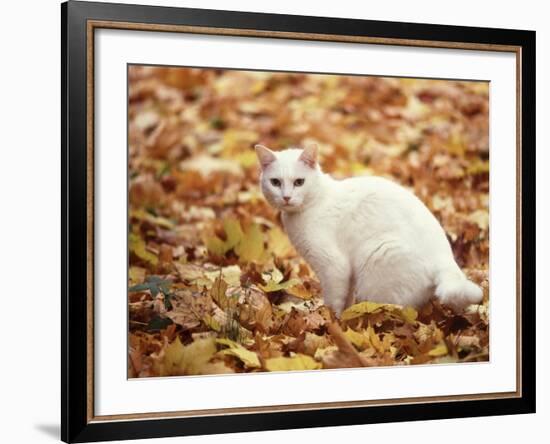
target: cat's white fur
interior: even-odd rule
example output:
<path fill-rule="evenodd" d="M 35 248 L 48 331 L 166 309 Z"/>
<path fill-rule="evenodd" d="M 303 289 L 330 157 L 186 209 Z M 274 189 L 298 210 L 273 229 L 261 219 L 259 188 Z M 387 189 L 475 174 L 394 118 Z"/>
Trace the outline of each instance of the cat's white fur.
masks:
<path fill-rule="evenodd" d="M 337 180 L 322 172 L 317 160 L 317 146 L 309 145 L 304 150 L 293 148 L 277 152 L 257 144 L 256 151 L 261 167 L 261 190 L 270 204 L 281 211 L 284 227 L 292 243 L 312 268 L 320 280 L 324 302 L 338 315 L 354 301 L 366 300 L 419 307 L 435 295 L 441 302 L 459 310 L 470 304 L 480 302 L 483 295 L 481 288 L 468 280 L 455 261 L 450 245 L 440 224 L 424 204 L 412 192 L 389 180 L 378 177 L 359 177 Z"/>

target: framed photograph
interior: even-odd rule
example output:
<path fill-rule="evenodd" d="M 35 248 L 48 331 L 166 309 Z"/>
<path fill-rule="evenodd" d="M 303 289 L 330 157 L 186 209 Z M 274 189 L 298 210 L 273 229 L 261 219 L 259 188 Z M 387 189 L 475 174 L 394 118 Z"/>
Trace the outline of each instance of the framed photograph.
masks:
<path fill-rule="evenodd" d="M 68 1 L 62 5 L 62 440 L 81 442 L 535 412 L 535 32 L 527 31 Z"/>

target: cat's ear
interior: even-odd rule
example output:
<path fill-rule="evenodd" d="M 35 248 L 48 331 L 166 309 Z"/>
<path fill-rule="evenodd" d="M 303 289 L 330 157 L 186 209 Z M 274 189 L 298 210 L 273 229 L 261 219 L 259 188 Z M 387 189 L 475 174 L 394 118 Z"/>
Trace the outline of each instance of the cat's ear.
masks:
<path fill-rule="evenodd" d="M 315 168 L 317 162 L 318 148 L 317 144 L 313 143 L 308 143 L 310 144 L 306 144 L 299 158 L 304 163 L 311 168 Z"/>
<path fill-rule="evenodd" d="M 275 154 L 268 148 L 262 145 L 258 144 L 254 147 L 262 169 L 263 170 L 273 162 L 276 160 Z"/>

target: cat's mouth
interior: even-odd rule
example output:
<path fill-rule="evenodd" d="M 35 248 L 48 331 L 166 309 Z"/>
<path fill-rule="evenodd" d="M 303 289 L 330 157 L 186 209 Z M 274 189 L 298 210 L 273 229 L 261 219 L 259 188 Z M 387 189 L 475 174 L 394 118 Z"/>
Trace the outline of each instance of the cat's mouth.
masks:
<path fill-rule="evenodd" d="M 280 209 L 284 211 L 290 211 L 295 210 L 297 209 L 297 205 L 293 203 L 284 203 L 280 205 Z"/>

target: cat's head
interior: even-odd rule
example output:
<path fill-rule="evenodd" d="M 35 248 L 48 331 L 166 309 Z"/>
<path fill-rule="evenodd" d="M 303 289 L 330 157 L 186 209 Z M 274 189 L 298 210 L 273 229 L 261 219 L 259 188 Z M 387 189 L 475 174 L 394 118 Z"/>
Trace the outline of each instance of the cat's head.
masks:
<path fill-rule="evenodd" d="M 268 201 L 273 207 L 286 212 L 299 212 L 312 199 L 316 192 L 319 178 L 321 174 L 317 159 L 317 145 L 311 144 L 302 149 L 292 148 L 277 152 L 273 151 L 262 145 L 256 145 L 255 148 L 261 168 L 261 190 Z"/>

